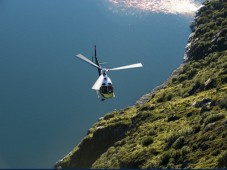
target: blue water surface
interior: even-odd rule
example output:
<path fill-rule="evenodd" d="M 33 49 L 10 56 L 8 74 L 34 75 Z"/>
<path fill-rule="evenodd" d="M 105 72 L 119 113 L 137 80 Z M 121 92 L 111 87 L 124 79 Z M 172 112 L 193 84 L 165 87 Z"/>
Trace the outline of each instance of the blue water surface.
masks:
<path fill-rule="evenodd" d="M 0 137 L 0 168 L 53 168 L 55 163 L 73 149 L 86 134 L 87 130 L 103 115 L 116 109 L 121 109 L 133 105 L 142 95 L 151 91 L 154 87 L 163 83 L 170 75 L 174 69 L 178 67 L 183 60 L 184 49 L 190 30 L 189 25 L 193 18 L 184 16 L 161 14 L 127 15 L 123 13 L 114 13 L 108 9 L 110 5 L 106 0 L 69 0 L 65 1 L 59 0 L 0 0 Z M 95 91 L 90 89 L 98 77 L 96 69 L 76 58 L 76 54 L 81 53 L 91 59 L 94 45 L 97 45 L 97 53 L 100 61 L 109 62 L 104 66 L 110 68 L 139 62 L 143 62 L 144 68 L 109 72 L 114 85 L 116 98 L 102 102 L 98 100 Z"/>

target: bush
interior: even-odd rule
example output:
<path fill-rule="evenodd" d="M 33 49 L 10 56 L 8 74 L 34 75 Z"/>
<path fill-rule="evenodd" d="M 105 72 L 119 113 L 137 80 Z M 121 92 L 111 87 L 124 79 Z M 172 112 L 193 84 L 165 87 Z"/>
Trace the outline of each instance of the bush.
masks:
<path fill-rule="evenodd" d="M 187 76 L 185 74 L 181 74 L 180 76 L 179 74 L 178 81 L 181 82 L 187 79 Z"/>
<path fill-rule="evenodd" d="M 169 162 L 169 160 L 171 156 L 170 152 L 164 152 L 163 155 L 162 154 L 159 161 L 159 165 L 163 165 L 166 166 Z"/>
<path fill-rule="evenodd" d="M 192 70 L 188 71 L 188 79 L 192 79 L 197 73 L 197 70 L 195 69 L 190 69 Z"/>
<path fill-rule="evenodd" d="M 164 102 L 165 100 L 165 95 L 161 95 L 163 96 L 160 96 L 157 100 L 158 103 Z"/>
<path fill-rule="evenodd" d="M 173 95 L 174 94 L 171 93 L 167 94 L 166 99 L 166 101 L 170 101 L 173 97 Z"/>
<path fill-rule="evenodd" d="M 217 160 L 218 162 L 218 167 L 221 168 L 227 168 L 227 151 L 222 152 L 220 155 L 219 155 Z"/>
<path fill-rule="evenodd" d="M 104 120 L 107 120 L 114 117 L 114 113 L 109 113 L 105 115 Z"/>
<path fill-rule="evenodd" d="M 145 138 L 144 138 L 142 142 L 143 147 L 144 146 L 147 146 L 153 143 L 153 138 L 149 136 Z"/>
<path fill-rule="evenodd" d="M 177 77 L 173 77 L 172 79 L 172 83 L 175 83 L 177 81 Z"/>
<path fill-rule="evenodd" d="M 164 94 L 163 92 L 157 100 L 158 103 L 169 101 L 174 97 L 174 94 L 171 92 L 165 92 Z"/>
<path fill-rule="evenodd" d="M 205 118 L 204 122 L 206 126 L 207 124 L 215 122 L 224 118 L 225 118 L 225 115 L 221 113 L 217 114 L 214 114 L 210 115 L 206 118 Z"/>
<path fill-rule="evenodd" d="M 227 97 L 226 97 L 222 98 L 222 99 L 218 101 L 218 106 L 219 104 L 220 108 L 225 109 L 223 108 L 227 109 Z"/>
<path fill-rule="evenodd" d="M 200 131 L 200 125 L 194 125 L 192 128 L 192 133 L 196 134 L 197 133 Z"/>
<path fill-rule="evenodd" d="M 173 144 L 173 148 L 178 149 L 182 148 L 183 144 L 184 146 L 185 140 L 184 136 L 182 136 L 178 138 Z"/>
<path fill-rule="evenodd" d="M 165 139 L 166 144 L 165 149 L 169 149 L 179 136 L 180 135 L 174 133 L 172 134 L 168 137 Z"/>

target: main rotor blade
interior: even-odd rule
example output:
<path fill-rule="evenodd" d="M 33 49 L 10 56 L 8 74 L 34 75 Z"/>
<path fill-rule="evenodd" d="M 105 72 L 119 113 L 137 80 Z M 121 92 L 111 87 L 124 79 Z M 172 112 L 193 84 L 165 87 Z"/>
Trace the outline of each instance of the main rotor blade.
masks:
<path fill-rule="evenodd" d="M 113 70 L 111 71 L 115 70 L 119 70 L 126 69 L 134 68 L 143 67 L 142 63 L 135 63 L 137 64 L 133 64 L 125 66 L 115 68 L 109 69 L 107 70 Z"/>
<path fill-rule="evenodd" d="M 92 89 L 96 90 L 100 90 L 100 88 L 102 84 L 104 77 L 105 76 L 101 75 L 99 77 L 93 86 Z"/>
<path fill-rule="evenodd" d="M 101 67 L 100 67 L 91 61 L 87 58 L 81 54 L 77 54 L 76 56 L 86 62 L 92 65 L 93 66 L 98 68 L 101 69 Z"/>

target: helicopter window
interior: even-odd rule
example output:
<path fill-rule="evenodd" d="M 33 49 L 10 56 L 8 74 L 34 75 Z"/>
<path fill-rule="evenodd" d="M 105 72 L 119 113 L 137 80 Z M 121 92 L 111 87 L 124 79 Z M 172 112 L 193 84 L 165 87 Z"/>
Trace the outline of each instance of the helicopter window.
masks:
<path fill-rule="evenodd" d="M 111 85 L 111 83 L 108 83 L 108 85 Z"/>
<path fill-rule="evenodd" d="M 103 93 L 106 94 L 113 93 L 113 87 L 111 86 L 107 86 L 103 85 L 105 86 L 101 86 L 100 90 L 102 94 Z"/>
<path fill-rule="evenodd" d="M 113 91 L 113 87 L 112 86 L 108 86 L 108 93 L 112 93 Z"/>
<path fill-rule="evenodd" d="M 104 94 L 108 93 L 107 86 L 101 86 L 100 91 L 101 89 L 101 93 L 106 93 Z"/>
<path fill-rule="evenodd" d="M 103 87 L 105 84 L 106 83 L 102 83 Z"/>

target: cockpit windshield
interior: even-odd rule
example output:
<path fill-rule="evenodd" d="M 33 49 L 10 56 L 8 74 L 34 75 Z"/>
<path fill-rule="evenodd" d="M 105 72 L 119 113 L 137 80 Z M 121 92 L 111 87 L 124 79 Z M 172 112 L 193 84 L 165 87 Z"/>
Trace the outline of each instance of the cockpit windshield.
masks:
<path fill-rule="evenodd" d="M 103 87 L 102 85 L 100 89 L 101 93 L 106 94 L 108 94 L 113 93 L 113 89 L 112 85 L 103 85 Z"/>

